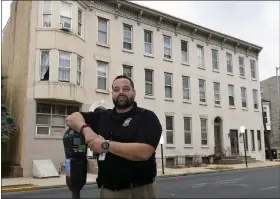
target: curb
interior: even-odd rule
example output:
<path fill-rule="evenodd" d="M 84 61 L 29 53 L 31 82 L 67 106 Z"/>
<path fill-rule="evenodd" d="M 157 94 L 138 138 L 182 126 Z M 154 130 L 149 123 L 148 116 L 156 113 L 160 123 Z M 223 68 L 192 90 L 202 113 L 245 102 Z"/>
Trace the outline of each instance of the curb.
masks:
<path fill-rule="evenodd" d="M 156 176 L 158 177 L 155 178 L 160 179 L 173 177 L 188 176 L 192 176 L 202 174 L 207 174 L 216 173 L 233 171 L 242 170 L 246 170 L 262 168 L 275 167 L 280 167 L 280 165 L 269 165 L 267 166 L 260 166 L 248 168 L 238 168 L 232 169 L 218 170 L 214 170 L 210 169 L 205 171 L 206 172 L 187 173 L 172 174 Z M 10 186 L 6 186 L 8 188 L 5 188 L 5 186 L 1 189 L 2 193 L 18 192 L 27 191 L 31 191 L 49 189 L 61 188 L 65 188 L 68 186 L 65 184 L 61 184 L 63 185 L 57 185 L 39 186 L 33 185 L 25 186 L 21 187 L 20 185 Z M 96 182 L 88 182 L 84 185 L 96 185 Z"/>

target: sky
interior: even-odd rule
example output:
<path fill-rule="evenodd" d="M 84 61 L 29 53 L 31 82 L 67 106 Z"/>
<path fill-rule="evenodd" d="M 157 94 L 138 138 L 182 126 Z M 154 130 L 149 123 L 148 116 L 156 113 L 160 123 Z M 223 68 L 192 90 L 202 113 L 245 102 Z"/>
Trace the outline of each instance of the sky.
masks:
<path fill-rule="evenodd" d="M 263 49 L 259 56 L 259 69 L 260 81 L 276 75 L 276 67 L 280 67 L 279 60 L 279 48 L 280 44 L 279 35 L 280 13 L 279 15 L 280 1 L 160 1 L 132 1 L 139 4 L 168 14 L 182 19 L 208 28 L 220 32 L 257 45 L 263 47 Z M 10 13 L 10 5 L 11 1 L 2 1 L 2 30 L 8 20 Z"/>

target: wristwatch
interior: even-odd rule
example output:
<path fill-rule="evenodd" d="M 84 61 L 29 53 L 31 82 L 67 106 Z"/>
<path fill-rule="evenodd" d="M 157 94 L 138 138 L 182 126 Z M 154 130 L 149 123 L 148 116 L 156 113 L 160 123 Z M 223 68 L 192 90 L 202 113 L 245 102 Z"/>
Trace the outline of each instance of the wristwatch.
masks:
<path fill-rule="evenodd" d="M 105 153 L 108 153 L 110 144 L 110 141 L 108 140 L 104 140 L 101 145 L 101 148 L 104 150 L 101 152 Z"/>

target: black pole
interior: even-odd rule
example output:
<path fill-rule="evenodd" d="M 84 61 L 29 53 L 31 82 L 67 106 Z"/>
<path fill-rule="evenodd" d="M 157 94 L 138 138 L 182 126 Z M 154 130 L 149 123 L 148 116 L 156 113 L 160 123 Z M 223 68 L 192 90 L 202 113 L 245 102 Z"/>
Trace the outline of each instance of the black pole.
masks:
<path fill-rule="evenodd" d="M 245 137 L 245 133 L 243 133 L 243 138 L 244 148 L 245 158 L 246 166 L 248 169 L 247 161 L 246 148 Z"/>
<path fill-rule="evenodd" d="M 162 174 L 164 174 L 164 166 L 163 153 L 163 144 L 161 144 L 161 153 L 162 167 Z"/>
<path fill-rule="evenodd" d="M 72 199 L 80 199 L 80 191 L 72 191 Z"/>

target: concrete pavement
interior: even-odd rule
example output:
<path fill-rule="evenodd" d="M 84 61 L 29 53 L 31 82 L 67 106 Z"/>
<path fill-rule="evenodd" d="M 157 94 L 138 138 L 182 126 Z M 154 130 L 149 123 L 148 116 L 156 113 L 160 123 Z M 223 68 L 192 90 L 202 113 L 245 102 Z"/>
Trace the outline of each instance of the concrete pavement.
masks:
<path fill-rule="evenodd" d="M 272 167 L 270 168 L 262 168 L 213 173 L 184 176 L 171 177 L 167 178 L 158 178 L 156 181 L 158 198 L 280 198 L 280 171 L 279 167 Z M 71 194 L 67 188 L 57 188 L 55 189 L 49 189 L 12 193 L 6 193 L 2 194 L 2 198 L 70 198 Z M 94 185 L 86 185 L 81 193 L 81 198 L 99 198 L 100 190 Z"/>

